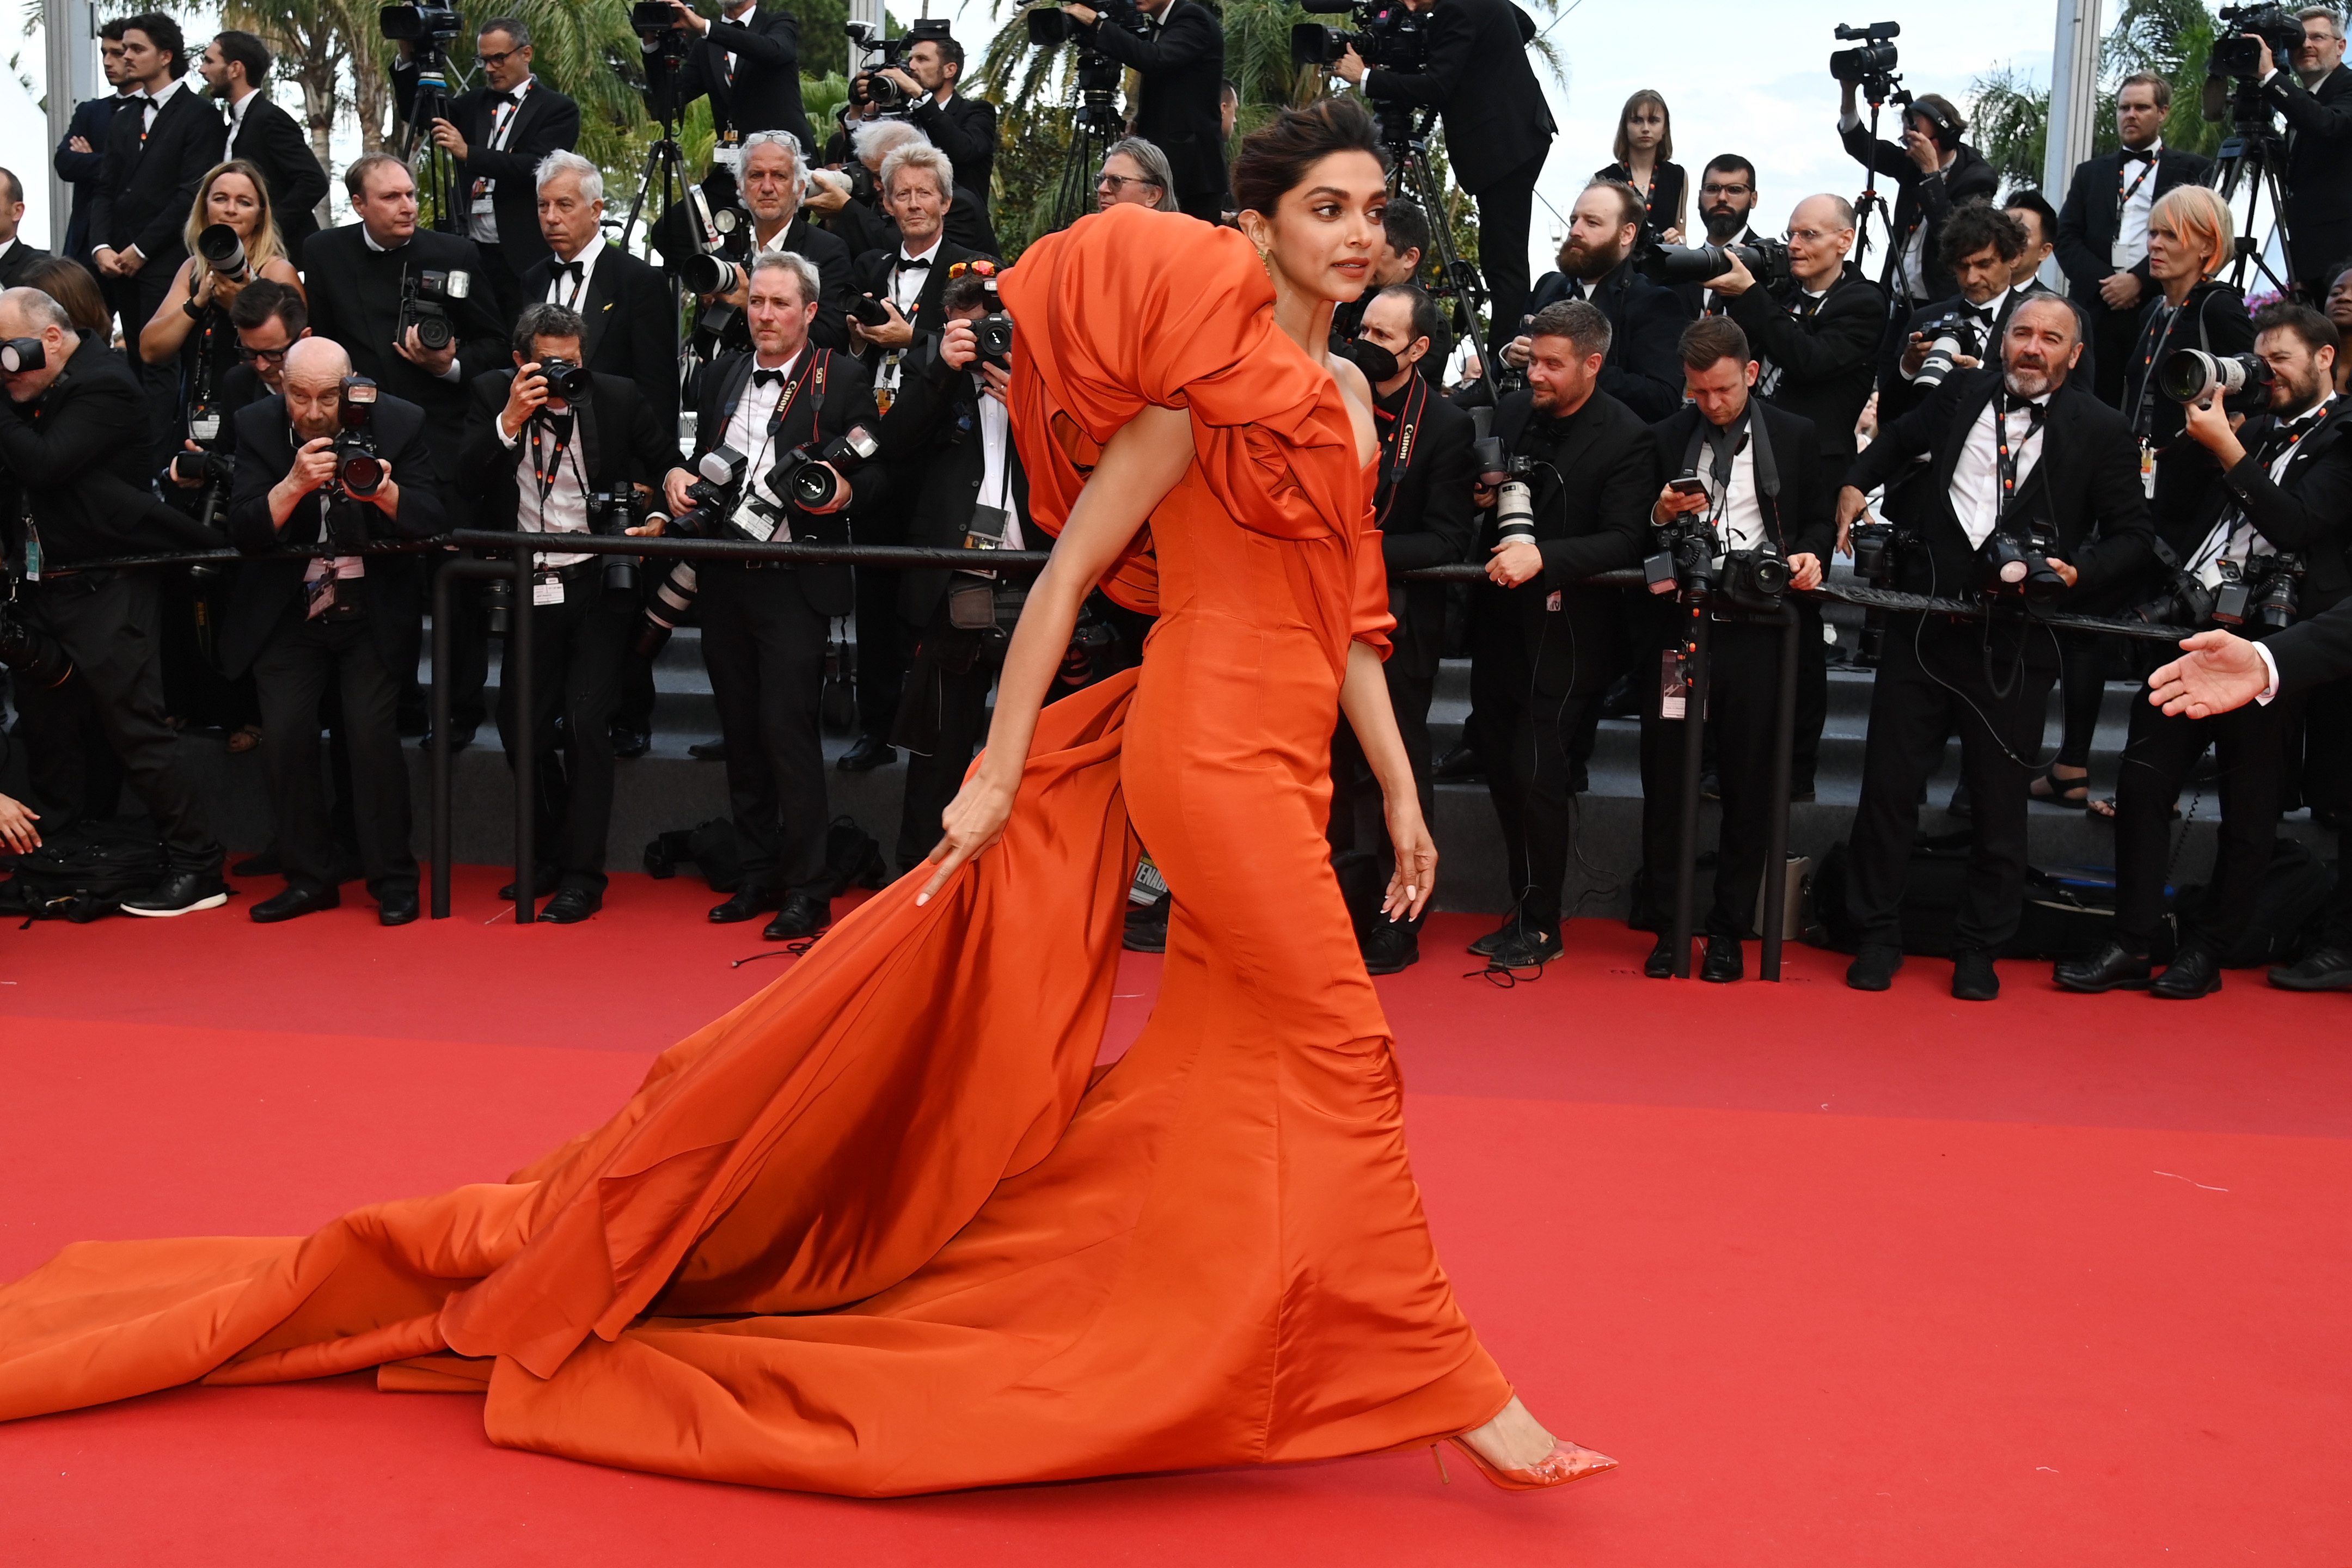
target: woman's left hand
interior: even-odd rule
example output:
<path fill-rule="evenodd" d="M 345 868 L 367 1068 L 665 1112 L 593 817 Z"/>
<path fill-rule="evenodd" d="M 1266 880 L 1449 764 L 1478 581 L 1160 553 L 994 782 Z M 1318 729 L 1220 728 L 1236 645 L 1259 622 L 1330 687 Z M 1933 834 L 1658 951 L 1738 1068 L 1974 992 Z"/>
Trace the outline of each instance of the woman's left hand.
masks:
<path fill-rule="evenodd" d="M 206 287 L 210 301 L 226 310 L 231 307 L 246 284 L 208 269 Z"/>
<path fill-rule="evenodd" d="M 1381 912 L 1392 920 L 1418 919 L 1433 895 L 1438 851 L 1424 820 L 1417 798 L 1409 787 L 1401 794 L 1390 794 L 1385 802 L 1385 818 L 1395 856 L 1395 869 L 1382 902 Z"/>

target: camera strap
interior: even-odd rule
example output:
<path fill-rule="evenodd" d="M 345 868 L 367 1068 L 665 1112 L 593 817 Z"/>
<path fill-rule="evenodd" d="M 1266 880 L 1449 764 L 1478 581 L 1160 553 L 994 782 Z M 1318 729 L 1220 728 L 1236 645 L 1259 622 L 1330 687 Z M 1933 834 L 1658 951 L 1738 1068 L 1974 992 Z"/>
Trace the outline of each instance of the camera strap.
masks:
<path fill-rule="evenodd" d="M 2023 402 L 2028 416 L 2028 427 L 2012 447 L 2010 439 L 2009 415 L 2012 412 L 2005 385 L 1996 389 L 1993 401 L 1999 485 L 1996 493 L 1995 532 L 2001 531 L 2018 487 L 2018 462 L 2026 443 L 2041 432 L 2047 416 L 2047 403 Z"/>
<path fill-rule="evenodd" d="M 2131 199 L 2156 171 L 2158 159 L 2152 158 L 2143 163 L 2140 172 L 2126 187 L 2124 183 L 2124 172 L 2133 160 L 2126 156 L 2120 163 L 2118 172 L 2118 193 L 2116 204 L 2116 209 L 2118 240 L 2120 237 L 2122 216 Z"/>
<path fill-rule="evenodd" d="M 555 415 L 542 412 L 529 423 L 530 437 L 530 456 L 537 494 L 538 508 L 543 520 L 547 501 L 560 476 L 566 454 L 571 450 L 575 421 L 572 414 Z M 578 476 L 578 466 L 575 460 L 573 472 Z"/>
<path fill-rule="evenodd" d="M 1408 382 L 1402 407 L 1392 415 L 1374 405 L 1375 424 L 1387 423 L 1391 427 L 1384 435 L 1381 470 L 1375 496 L 1377 525 L 1385 531 L 1397 486 L 1409 472 L 1416 455 L 1418 426 L 1426 416 L 1429 394 L 1427 380 L 1416 372 Z"/>

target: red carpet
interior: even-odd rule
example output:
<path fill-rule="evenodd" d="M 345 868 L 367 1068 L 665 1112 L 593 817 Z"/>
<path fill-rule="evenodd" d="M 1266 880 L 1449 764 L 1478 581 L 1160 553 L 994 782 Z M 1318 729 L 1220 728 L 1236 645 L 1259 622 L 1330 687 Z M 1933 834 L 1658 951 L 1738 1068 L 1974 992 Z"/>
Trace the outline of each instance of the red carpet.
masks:
<path fill-rule="evenodd" d="M 2352 1561 L 2352 998 L 2274 993 L 2250 971 L 2201 1005 L 2057 994 L 2042 966 L 2006 964 L 2001 1003 L 1951 1003 L 1948 964 L 1915 959 L 1884 997 L 1846 992 L 1834 957 L 1798 948 L 1781 987 L 1650 984 L 1637 973 L 1647 938 L 1584 921 L 1542 981 L 1504 991 L 1463 975 L 1472 918 L 1437 917 L 1417 967 L 1382 984 L 1402 1046 L 1414 1153 L 1441 1248 L 1486 1341 L 1547 1422 L 1626 1461 L 1624 1471 L 1550 1498 L 1501 1495 L 1456 1463 L 1447 1488 L 1423 1455 L 862 1504 L 631 1475 L 488 1447 L 473 1398 L 378 1394 L 364 1377 L 264 1389 L 185 1390 L 104 1409 L 0 1426 L 0 1562 L 31 1563 L 644 1564 L 673 1562 L 1840 1564 L 2315 1563 Z M 14 1278 L 72 1238 L 305 1231 L 345 1206 L 498 1176 L 617 1104 L 653 1053 L 780 972 L 752 928 L 707 926 L 699 885 L 617 878 L 609 910 L 584 927 L 510 929 L 486 869 L 461 876 L 457 920 L 383 932 L 367 901 L 274 929 L 230 914 L 0 931 L 0 1277 Z M 1158 961 L 1129 958 L 1115 1026 L 1140 1025 Z"/>

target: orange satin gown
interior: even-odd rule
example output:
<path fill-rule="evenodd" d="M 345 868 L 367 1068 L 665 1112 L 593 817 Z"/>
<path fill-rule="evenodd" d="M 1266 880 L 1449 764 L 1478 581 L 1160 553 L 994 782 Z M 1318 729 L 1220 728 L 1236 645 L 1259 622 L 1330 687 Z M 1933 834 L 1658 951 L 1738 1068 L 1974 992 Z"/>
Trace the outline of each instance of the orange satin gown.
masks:
<path fill-rule="evenodd" d="M 494 1442 L 645 1470 L 861 1497 L 1370 1452 L 1482 1425 L 1510 1398 L 1439 1268 L 1406 1157 L 1392 1044 L 1329 868 L 1323 830 L 1338 690 L 1351 640 L 1383 646 L 1388 616 L 1365 471 L 1336 384 L 1273 326 L 1271 285 L 1241 236 L 1124 205 L 1034 246 L 1003 285 L 1020 328 L 1013 411 L 1038 521 L 1058 528 L 1097 450 L 1146 403 L 1189 408 L 1199 456 L 1109 585 L 1161 616 L 1139 668 L 1045 710 L 1005 838 L 919 909 L 919 871 L 859 908 L 773 985 L 663 1055 L 618 1116 L 504 1181 L 352 1212 L 309 1237 L 78 1244 L 0 1293 L 0 1419 L 75 1408 L 186 1383 L 270 1383 L 376 1367 L 381 1387 L 482 1393 Z M 1159 1002 L 1135 1046 L 1096 1079 L 1134 853 L 1131 820 L 1176 898 Z"/>

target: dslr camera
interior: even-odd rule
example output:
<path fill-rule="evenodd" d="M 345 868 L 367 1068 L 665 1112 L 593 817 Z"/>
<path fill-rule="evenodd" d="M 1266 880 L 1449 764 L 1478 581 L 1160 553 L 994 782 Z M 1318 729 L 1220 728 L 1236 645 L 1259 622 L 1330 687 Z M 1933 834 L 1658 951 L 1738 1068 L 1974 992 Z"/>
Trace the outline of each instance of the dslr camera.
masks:
<path fill-rule="evenodd" d="M 575 404 L 589 400 L 593 391 L 593 374 L 584 366 L 560 357 L 551 357 L 539 363 L 538 374 L 545 381 L 548 398 Z"/>
<path fill-rule="evenodd" d="M 2047 561 L 2053 543 L 2047 532 L 2038 525 L 2029 525 L 2023 535 L 1997 529 L 1979 552 L 1984 567 L 1984 592 L 1991 597 L 2021 599 L 2029 605 L 2048 605 L 2062 597 L 2067 591 L 2065 581 Z"/>
<path fill-rule="evenodd" d="M 1636 270 L 1651 281 L 1666 286 L 1702 282 L 1724 274 L 1735 257 L 1767 289 L 1793 277 L 1787 242 L 1775 238 L 1759 238 L 1751 242 L 1726 247 L 1707 245 L 1690 247 L 1663 245 L 1645 233 L 1632 258 Z"/>
<path fill-rule="evenodd" d="M 1913 384 L 1925 390 L 1937 387 L 1953 373 L 1958 359 L 1964 356 L 1981 361 L 1986 353 L 1979 323 L 1974 317 L 1951 311 L 1922 325 L 1918 332 L 1930 340 L 1928 350 Z"/>
<path fill-rule="evenodd" d="M 371 424 L 379 391 L 372 378 L 354 374 L 342 379 L 339 401 L 341 427 L 334 439 L 335 474 L 327 516 L 328 541 L 341 552 L 354 552 L 368 541 L 368 526 L 356 502 L 373 497 L 381 488 L 387 468 L 376 449 Z"/>
<path fill-rule="evenodd" d="M 585 498 L 591 532 L 610 536 L 625 536 L 630 529 L 641 525 L 648 511 L 634 486 L 624 482 L 609 491 L 593 492 Z M 637 586 L 637 560 L 631 556 L 615 554 L 604 557 L 604 586 L 610 592 L 634 595 Z"/>
<path fill-rule="evenodd" d="M 1830 58 L 1830 72 L 1839 82 L 1854 84 L 1869 102 L 1879 103 L 1892 97 L 1897 103 L 1908 102 L 1908 95 L 1899 90 L 1898 51 L 1891 40 L 1900 35 L 1900 24 L 1889 21 L 1857 26 L 1843 24 L 1835 26 L 1833 37 L 1853 46 L 1833 52 Z"/>
<path fill-rule="evenodd" d="M 824 446 L 803 445 L 782 454 L 767 476 L 765 489 L 803 510 L 822 507 L 835 493 L 836 474 L 843 479 L 878 452 L 878 439 L 866 426 L 856 425 Z M 746 507 L 772 510 L 764 500 L 755 495 L 746 497 Z M 768 533 L 753 535 L 764 539 L 773 535 L 774 524 L 771 521 Z"/>
<path fill-rule="evenodd" d="M 25 618 L 14 596 L 0 602 L 0 665 L 10 670 L 14 681 L 22 683 L 19 689 L 47 689 L 59 686 L 74 673 L 71 658 L 54 637 Z"/>
<path fill-rule="evenodd" d="M 226 224 L 212 224 L 201 230 L 196 242 L 197 252 L 214 272 L 241 285 L 251 280 L 250 266 L 242 240 L 235 229 Z"/>
<path fill-rule="evenodd" d="M 1894 589 L 1903 556 L 1918 543 L 1916 534 L 1909 529 L 1883 521 L 1856 521 L 1848 533 L 1855 574 L 1872 588 L 1885 591 Z M 1856 662 L 1867 668 L 1877 668 L 1883 658 L 1887 620 L 1883 610 L 1866 610 Z"/>
<path fill-rule="evenodd" d="M 883 68 L 903 68 L 908 55 L 916 45 L 927 40 L 946 40 L 951 37 L 950 21 L 945 18 L 924 18 L 909 24 L 907 32 L 898 37 L 880 37 L 875 25 L 859 21 L 847 22 L 844 27 L 855 48 L 868 56 L 879 56 L 878 60 L 869 60 L 849 81 L 849 100 L 861 106 L 872 104 L 883 117 L 904 117 L 915 101 L 903 87 L 877 74 Z"/>
<path fill-rule="evenodd" d="M 1293 63 L 1330 68 L 1352 47 L 1368 67 L 1413 74 L 1425 68 L 1429 56 L 1428 16 L 1412 10 L 1399 0 L 1302 0 L 1302 8 L 1313 15 L 1352 15 L 1356 30 L 1349 31 L 1317 23 L 1300 23 L 1291 29 Z"/>
<path fill-rule="evenodd" d="M 1495 489 L 1496 543 L 1535 541 L 1536 531 L 1532 510 L 1532 488 L 1529 480 L 1538 466 L 1531 458 L 1508 453 L 1501 437 L 1481 436 L 1473 442 L 1474 458 L 1478 486 Z"/>
<path fill-rule="evenodd" d="M 691 537 L 716 537 L 730 509 L 729 500 L 743 476 L 749 458 L 723 444 L 704 454 L 694 466 L 697 477 L 688 489 L 688 509 L 670 520 L 668 531 Z"/>
<path fill-rule="evenodd" d="M 2253 353 L 2217 356 L 2201 350 L 2181 349 L 2168 355 L 2158 368 L 2158 386 L 2167 396 L 2180 404 L 2201 403 L 2219 395 L 2226 411 L 2249 415 L 2267 409 L 2274 378 L 2270 363 Z"/>
<path fill-rule="evenodd" d="M 2139 620 L 2151 625 L 2201 628 L 2213 615 L 2214 595 L 2199 578 L 2183 570 L 2179 556 L 2160 535 L 2153 540 L 2153 552 L 2168 574 L 2166 588 L 2155 598 L 2135 607 L 2132 614 Z"/>
<path fill-rule="evenodd" d="M 2251 635 L 2284 629 L 2294 624 L 2298 607 L 2299 582 L 2305 570 L 2299 556 L 2291 552 L 2252 555 L 2242 563 L 2223 559 L 2219 563 L 2223 581 L 2212 594 L 2211 620 Z"/>
<path fill-rule="evenodd" d="M 395 342 L 404 342 L 409 329 L 415 327 L 421 348 L 436 351 L 448 347 L 457 336 L 451 306 L 470 297 L 471 277 L 466 270 L 419 269 L 413 272 L 404 268 L 400 300 L 394 332 Z"/>

